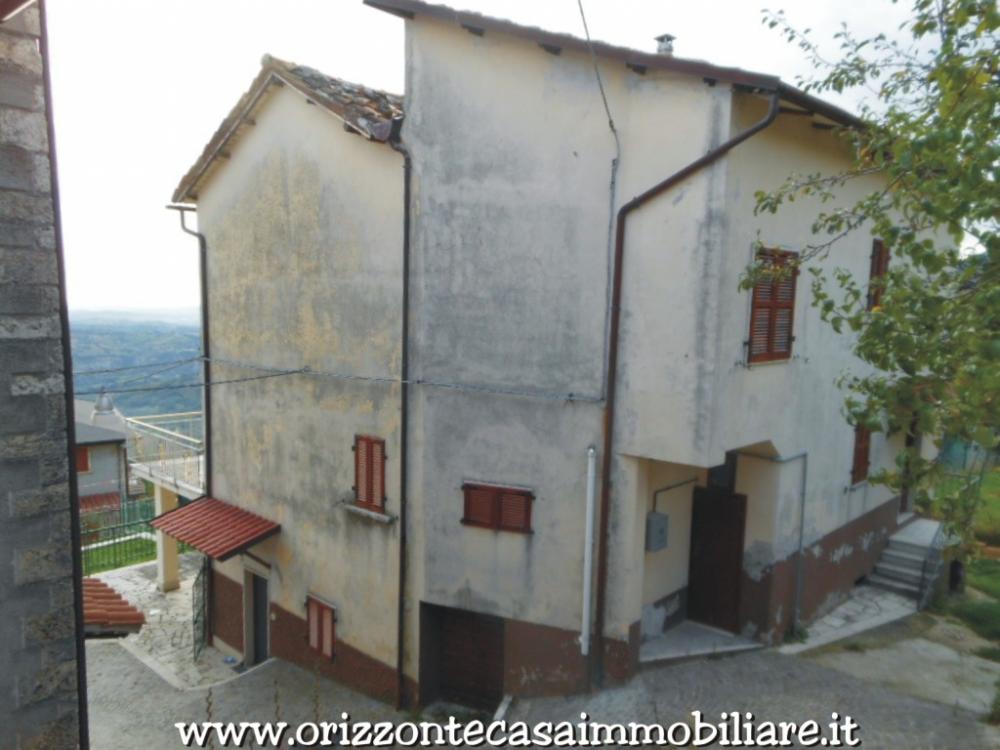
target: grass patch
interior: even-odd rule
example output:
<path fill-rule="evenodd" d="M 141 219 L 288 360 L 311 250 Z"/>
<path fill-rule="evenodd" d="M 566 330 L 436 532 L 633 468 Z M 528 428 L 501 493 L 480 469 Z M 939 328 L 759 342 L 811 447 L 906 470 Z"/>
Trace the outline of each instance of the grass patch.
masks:
<path fill-rule="evenodd" d="M 966 580 L 969 585 L 1000 600 L 1000 560 L 995 559 L 981 558 L 970 563 L 966 569 Z"/>
<path fill-rule="evenodd" d="M 976 656 L 998 662 L 1000 662 L 1000 646 L 991 646 L 978 649 L 974 652 Z"/>
<path fill-rule="evenodd" d="M 156 545 L 154 541 L 139 537 L 97 547 L 82 550 L 83 575 L 90 575 L 142 562 L 156 560 Z"/>
<path fill-rule="evenodd" d="M 980 636 L 989 640 L 1000 641 L 1000 601 L 973 601 L 967 597 L 952 603 L 948 608 L 948 613 L 962 621 Z"/>
<path fill-rule="evenodd" d="M 996 686 L 997 691 L 994 698 L 990 712 L 987 716 L 987 722 L 991 724 L 1000 725 L 1000 680 L 998 680 Z"/>
<path fill-rule="evenodd" d="M 981 490 L 983 505 L 976 521 L 975 530 L 978 539 L 992 546 L 1000 546 L 1000 469 L 995 469 L 984 475 Z"/>

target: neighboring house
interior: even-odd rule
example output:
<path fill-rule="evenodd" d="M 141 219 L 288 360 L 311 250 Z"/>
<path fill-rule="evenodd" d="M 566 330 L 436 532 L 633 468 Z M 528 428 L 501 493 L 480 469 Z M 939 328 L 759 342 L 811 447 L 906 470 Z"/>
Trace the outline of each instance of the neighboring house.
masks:
<path fill-rule="evenodd" d="M 765 75 L 599 44 L 593 46 L 621 146 L 618 155 L 594 76 L 592 53 L 582 40 L 410 0 L 369 0 L 369 4 L 406 18 L 406 101 L 271 58 L 174 193 L 175 202 L 196 203 L 205 251 L 211 369 L 208 496 L 163 517 L 158 525 L 213 556 L 211 626 L 215 643 L 252 663 L 276 654 L 384 697 L 425 703 L 439 696 L 488 705 L 502 695 L 573 692 L 634 675 L 643 650 L 674 636 L 673 625 L 689 619 L 769 644 L 831 607 L 873 566 L 897 520 L 899 498 L 865 480 L 870 469 L 891 465 L 899 444 L 848 427 L 835 378 L 851 362 L 851 342 L 821 322 L 803 280 L 787 274 L 738 291 L 758 237 L 778 266 L 809 243 L 816 204 L 796 203 L 775 215 L 754 215 L 754 193 L 795 172 L 834 171 L 851 163 L 849 149 L 831 128 L 858 124 L 850 115 Z M 878 240 L 856 233 L 840 244 L 835 263 L 859 274 L 885 269 Z M 659 195 L 627 203 L 672 174 Z M 876 182 L 846 187 L 850 201 Z M 730 150 L 719 148 L 741 133 L 748 137 Z"/>
<path fill-rule="evenodd" d="M 120 508 L 122 500 L 128 497 L 127 433 L 123 417 L 114 408 L 109 397 L 103 394 L 96 403 L 76 399 L 75 404 L 76 424 L 75 463 L 81 512 L 100 510 L 112 510 Z"/>

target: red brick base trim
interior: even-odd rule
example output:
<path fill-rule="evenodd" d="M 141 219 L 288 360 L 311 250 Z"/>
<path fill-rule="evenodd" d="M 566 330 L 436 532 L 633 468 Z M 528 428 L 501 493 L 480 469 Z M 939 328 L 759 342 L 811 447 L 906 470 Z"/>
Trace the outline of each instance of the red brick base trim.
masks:
<path fill-rule="evenodd" d="M 273 656 L 284 659 L 308 670 L 333 679 L 383 701 L 396 702 L 397 673 L 395 668 L 361 652 L 340 640 L 335 641 L 333 660 L 328 659 L 309 648 L 307 621 L 272 603 L 271 612 L 270 649 Z M 416 694 L 416 686 L 408 686 L 404 692 Z"/>
<path fill-rule="evenodd" d="M 899 499 L 895 498 L 834 531 L 806 548 L 803 557 L 800 615 L 803 624 L 823 614 L 847 594 L 858 579 L 870 573 L 887 543 L 888 536 L 896 530 Z M 793 622 L 795 601 L 797 553 L 768 567 L 759 577 L 752 578 L 744 571 L 740 595 L 741 605 L 740 623 L 742 628 L 764 642 L 773 644 L 782 642 Z"/>

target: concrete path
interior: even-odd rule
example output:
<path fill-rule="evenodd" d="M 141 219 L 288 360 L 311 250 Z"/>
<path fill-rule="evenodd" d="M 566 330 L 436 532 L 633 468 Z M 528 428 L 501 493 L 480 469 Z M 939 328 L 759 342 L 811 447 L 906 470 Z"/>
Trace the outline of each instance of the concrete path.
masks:
<path fill-rule="evenodd" d="M 92 750 L 176 750 L 182 746 L 174 722 L 207 722 L 209 713 L 209 689 L 176 689 L 135 658 L 115 640 L 89 640 L 87 644 L 87 664 L 90 736 Z M 407 720 L 391 707 L 327 680 L 318 680 L 310 673 L 283 661 L 272 660 L 211 689 L 211 716 L 213 721 L 274 721 L 276 716 L 291 724 L 317 721 L 339 721 L 341 712 L 346 711 L 356 720 Z"/>
<path fill-rule="evenodd" d="M 874 587 L 862 585 L 854 587 L 847 600 L 823 617 L 809 624 L 807 638 L 802 642 L 783 645 L 778 650 L 784 654 L 794 654 L 809 651 L 859 634 L 915 614 L 917 610 L 915 601 L 899 594 Z"/>
<path fill-rule="evenodd" d="M 201 562 L 201 554 L 190 553 L 180 556 L 180 588 L 164 594 L 157 586 L 156 562 L 146 563 L 101 573 L 98 577 L 110 585 L 144 613 L 147 622 L 140 631 L 123 639 L 122 645 L 175 687 L 202 687 L 229 679 L 236 674 L 220 652 L 210 647 L 205 648 L 198 662 L 193 661 L 193 630 L 192 587 Z"/>
<path fill-rule="evenodd" d="M 1000 745 L 1000 734 L 967 712 L 905 696 L 798 657 L 785 656 L 772 651 L 760 651 L 722 658 L 701 660 L 647 669 L 625 686 L 590 695 L 517 701 L 508 719 L 532 721 L 577 721 L 584 711 L 596 722 L 655 722 L 668 724 L 688 719 L 694 709 L 710 717 L 732 711 L 750 711 L 759 719 L 777 721 L 829 721 L 832 711 L 853 717 L 861 727 L 859 735 L 866 750 L 996 750 Z M 919 672 L 920 665 L 912 662 L 910 668 Z"/>

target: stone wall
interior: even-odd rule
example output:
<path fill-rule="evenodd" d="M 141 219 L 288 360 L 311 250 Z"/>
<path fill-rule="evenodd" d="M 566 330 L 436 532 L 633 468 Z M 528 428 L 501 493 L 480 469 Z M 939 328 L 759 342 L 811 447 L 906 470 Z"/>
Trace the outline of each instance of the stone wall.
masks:
<path fill-rule="evenodd" d="M 43 57 L 40 51 L 40 13 L 36 4 L 0 26 L 0 614 L 0 748 L 76 748 L 78 741 L 77 655 L 74 601 L 66 405 L 60 297 L 60 269 L 50 168 Z"/>

